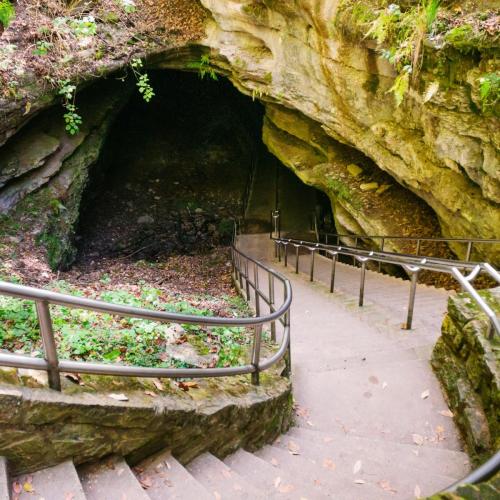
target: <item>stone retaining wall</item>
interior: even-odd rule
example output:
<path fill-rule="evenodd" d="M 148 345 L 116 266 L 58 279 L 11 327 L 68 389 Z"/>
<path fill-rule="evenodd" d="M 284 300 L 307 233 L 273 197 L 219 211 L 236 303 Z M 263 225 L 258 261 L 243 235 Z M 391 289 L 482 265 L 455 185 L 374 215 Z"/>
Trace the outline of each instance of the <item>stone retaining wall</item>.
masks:
<path fill-rule="evenodd" d="M 442 335 L 434 349 L 432 360 L 433 367 L 442 384 L 457 422 L 473 460 L 479 463 L 483 461 L 500 448 L 500 340 L 496 334 L 494 339 L 488 339 L 488 319 L 468 294 L 459 294 L 449 297 L 448 312 L 442 327 Z M 496 312 L 500 312 L 500 287 L 492 290 L 480 292 Z"/>
<path fill-rule="evenodd" d="M 6 456 L 13 468 L 13 473 L 30 472 L 71 458 L 77 465 L 113 453 L 125 456 L 131 465 L 162 448 L 169 448 L 180 461 L 185 463 L 207 450 L 221 458 L 241 447 L 252 450 L 272 441 L 290 426 L 292 411 L 291 382 L 277 374 L 264 372 L 260 387 L 252 386 L 248 377 L 244 376 L 213 380 L 205 379 L 187 386 L 171 381 L 161 381 L 164 390 L 153 392 L 136 384 L 134 390 L 126 391 L 119 385 L 113 390 L 90 392 L 86 387 L 81 387 L 74 393 L 60 393 L 42 388 L 31 388 L 6 384 L 0 385 L 0 456 Z M 114 399 L 117 393 L 124 394 L 128 400 L 122 401 Z"/>

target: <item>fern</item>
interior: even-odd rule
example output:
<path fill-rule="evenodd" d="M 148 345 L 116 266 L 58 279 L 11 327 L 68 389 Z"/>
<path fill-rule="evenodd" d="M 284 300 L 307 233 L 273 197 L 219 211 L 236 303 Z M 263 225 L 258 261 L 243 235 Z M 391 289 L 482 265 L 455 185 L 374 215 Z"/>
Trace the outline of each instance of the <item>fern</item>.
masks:
<path fill-rule="evenodd" d="M 397 76 L 393 85 L 389 91 L 393 93 L 395 97 L 396 103 L 398 107 L 402 104 L 405 95 L 409 88 L 411 68 L 407 66 L 407 69 L 402 72 Z"/>
<path fill-rule="evenodd" d="M 428 32 L 430 32 L 437 17 L 438 11 L 442 0 L 428 0 L 424 3 L 424 7 L 426 22 L 426 27 Z"/>

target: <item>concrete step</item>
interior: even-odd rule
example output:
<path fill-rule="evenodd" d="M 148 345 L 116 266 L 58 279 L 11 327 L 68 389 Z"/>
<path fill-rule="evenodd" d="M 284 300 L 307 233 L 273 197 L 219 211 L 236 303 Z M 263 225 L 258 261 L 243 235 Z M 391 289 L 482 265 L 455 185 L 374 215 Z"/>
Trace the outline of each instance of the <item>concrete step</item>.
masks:
<path fill-rule="evenodd" d="M 42 498 L 46 500 L 67 500 L 71 498 L 73 500 L 85 500 L 85 496 L 84 491 L 73 462 L 67 461 L 58 465 L 41 470 L 32 474 L 24 474 L 13 479 L 12 486 L 13 498 L 21 500 L 30 500 Z"/>
<path fill-rule="evenodd" d="M 342 492 L 341 498 L 347 498 L 353 491 L 353 479 L 361 479 L 373 487 L 373 494 L 372 498 L 389 496 L 403 499 L 411 497 L 417 485 L 424 495 L 430 495 L 454 483 L 460 477 L 452 477 L 436 473 L 432 467 L 437 460 L 436 456 L 426 469 L 412 467 L 403 465 L 406 450 L 399 450 L 393 454 L 388 454 L 381 460 L 375 460 L 371 458 L 371 448 L 356 452 L 352 451 L 348 443 L 343 447 L 338 444 L 326 443 L 322 445 L 302 438 L 283 436 L 275 446 L 267 448 L 256 454 L 262 458 L 265 453 L 269 457 L 274 457 L 286 464 L 291 460 L 298 462 L 295 458 L 300 457 L 314 468 L 322 472 L 323 476 L 317 472 L 320 479 L 328 472 L 327 483 L 330 487 L 329 491 Z M 363 495 L 367 496 L 367 487 L 363 487 Z M 354 474 L 355 467 L 359 467 L 359 471 Z M 305 466 L 300 464 L 301 470 L 305 470 Z M 298 455 L 293 455 L 291 450 Z"/>
<path fill-rule="evenodd" d="M 143 489 L 128 465 L 122 457 L 115 456 L 111 456 L 97 462 L 80 467 L 78 471 L 87 500 L 149 500 L 148 496 Z"/>
<path fill-rule="evenodd" d="M 315 483 L 313 477 L 296 476 L 292 472 L 278 467 L 279 464 L 271 464 L 263 460 L 252 454 L 240 449 L 235 453 L 226 458 L 224 461 L 227 465 L 254 484 L 258 484 L 260 488 L 265 489 L 267 498 L 293 500 L 313 499 L 318 500 L 331 498 L 331 496 L 323 492 L 321 486 Z"/>
<path fill-rule="evenodd" d="M 232 468 L 209 453 L 204 453 L 195 459 L 186 466 L 188 472 L 210 492 L 218 500 L 233 500 L 267 499 L 266 491 L 258 489 L 256 485 L 260 485 L 259 482 L 248 481 Z"/>
<path fill-rule="evenodd" d="M 170 451 L 164 450 L 153 456 L 148 458 L 133 468 L 139 481 L 143 486 L 147 486 L 147 494 L 151 500 L 162 500 L 166 498 L 170 500 L 213 500 L 214 496 L 206 489 L 172 456 Z"/>
<path fill-rule="evenodd" d="M 412 444 L 415 433 L 424 437 L 425 446 L 461 450 L 461 446 L 453 420 L 438 413 L 448 409 L 438 382 L 426 361 L 408 360 L 384 364 L 360 366 L 349 369 L 309 373 L 307 367 L 296 366 L 294 389 L 296 399 L 301 406 L 309 409 L 309 419 L 318 430 L 344 432 L 356 436 Z M 422 393 L 429 391 L 428 398 L 422 398 Z M 298 426 L 306 426 L 304 422 L 299 419 Z"/>
<path fill-rule="evenodd" d="M 309 486 L 309 495 L 314 491 L 318 490 L 326 496 L 347 500 L 354 500 L 378 498 L 393 498 L 393 493 L 385 491 L 374 484 L 362 474 L 353 474 L 352 470 L 347 473 L 338 473 L 335 469 L 335 462 L 318 462 L 303 456 L 297 451 L 292 451 L 274 446 L 266 446 L 255 453 L 256 456 L 274 465 L 280 471 L 284 471 L 304 483 L 313 483 L 315 488 Z"/>
<path fill-rule="evenodd" d="M 10 500 L 10 495 L 11 489 L 10 485 L 9 476 L 8 463 L 6 458 L 0 455 L 0 499 Z"/>
<path fill-rule="evenodd" d="M 310 445 L 318 450 L 335 453 L 340 452 L 346 453 L 357 459 L 365 458 L 380 464 L 385 464 L 389 467 L 400 466 L 409 470 L 422 471 L 429 474 L 434 474 L 458 479 L 467 475 L 470 470 L 470 460 L 466 453 L 459 451 L 409 444 L 397 443 L 385 440 L 379 440 L 347 435 L 343 433 L 326 432 L 298 427 L 294 427 L 285 435 L 280 438 L 278 445 L 288 447 L 289 440 L 300 442 L 304 450 L 308 450 Z"/>

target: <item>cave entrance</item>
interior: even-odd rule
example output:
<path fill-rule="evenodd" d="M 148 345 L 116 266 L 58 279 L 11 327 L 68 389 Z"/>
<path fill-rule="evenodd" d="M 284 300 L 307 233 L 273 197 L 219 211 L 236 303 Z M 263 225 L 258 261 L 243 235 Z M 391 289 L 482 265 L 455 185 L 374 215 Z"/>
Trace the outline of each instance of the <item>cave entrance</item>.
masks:
<path fill-rule="evenodd" d="M 261 139 L 264 106 L 240 93 L 225 79 L 214 81 L 207 79 L 201 80 L 196 74 L 162 70 L 149 72 L 156 95 L 149 105 L 143 102 L 140 95 L 135 92 L 119 114 L 110 132 L 100 158 L 90 173 L 90 181 L 83 197 L 77 239 L 79 262 L 89 262 L 100 257 L 129 256 L 138 259 L 157 259 L 176 253 L 199 253 L 230 242 L 234 219 L 245 218 L 250 231 L 268 231 L 270 211 L 281 206 L 294 207 L 296 212 L 286 214 L 292 230 L 303 231 L 311 230 L 311 216 L 320 204 L 326 211 L 330 210 L 329 203 L 322 193 L 305 185 L 289 170 L 267 151 Z"/>

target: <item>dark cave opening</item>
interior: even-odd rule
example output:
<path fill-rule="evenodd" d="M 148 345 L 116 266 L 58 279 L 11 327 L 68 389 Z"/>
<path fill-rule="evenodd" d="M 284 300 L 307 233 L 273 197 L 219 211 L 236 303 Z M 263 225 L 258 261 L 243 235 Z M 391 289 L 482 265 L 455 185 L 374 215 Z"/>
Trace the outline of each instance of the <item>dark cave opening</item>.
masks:
<path fill-rule="evenodd" d="M 264 109 L 261 104 L 240 93 L 225 79 L 218 80 L 200 79 L 197 74 L 172 71 L 151 71 L 150 77 L 157 96 L 147 105 L 138 93 L 134 93 L 113 124 L 100 158 L 90 171 L 90 180 L 83 197 L 76 240 L 79 262 L 90 262 L 101 257 L 129 256 L 138 259 L 156 260 L 172 254 L 206 252 L 220 245 L 226 245 L 231 241 L 234 219 L 246 219 L 247 231 L 269 231 L 271 209 L 289 206 L 300 206 L 296 214 L 290 212 L 288 220 L 293 230 L 310 231 L 313 211 L 321 214 L 321 220 L 332 221 L 330 203 L 325 194 L 302 183 L 295 175 L 268 152 L 261 139 Z"/>

